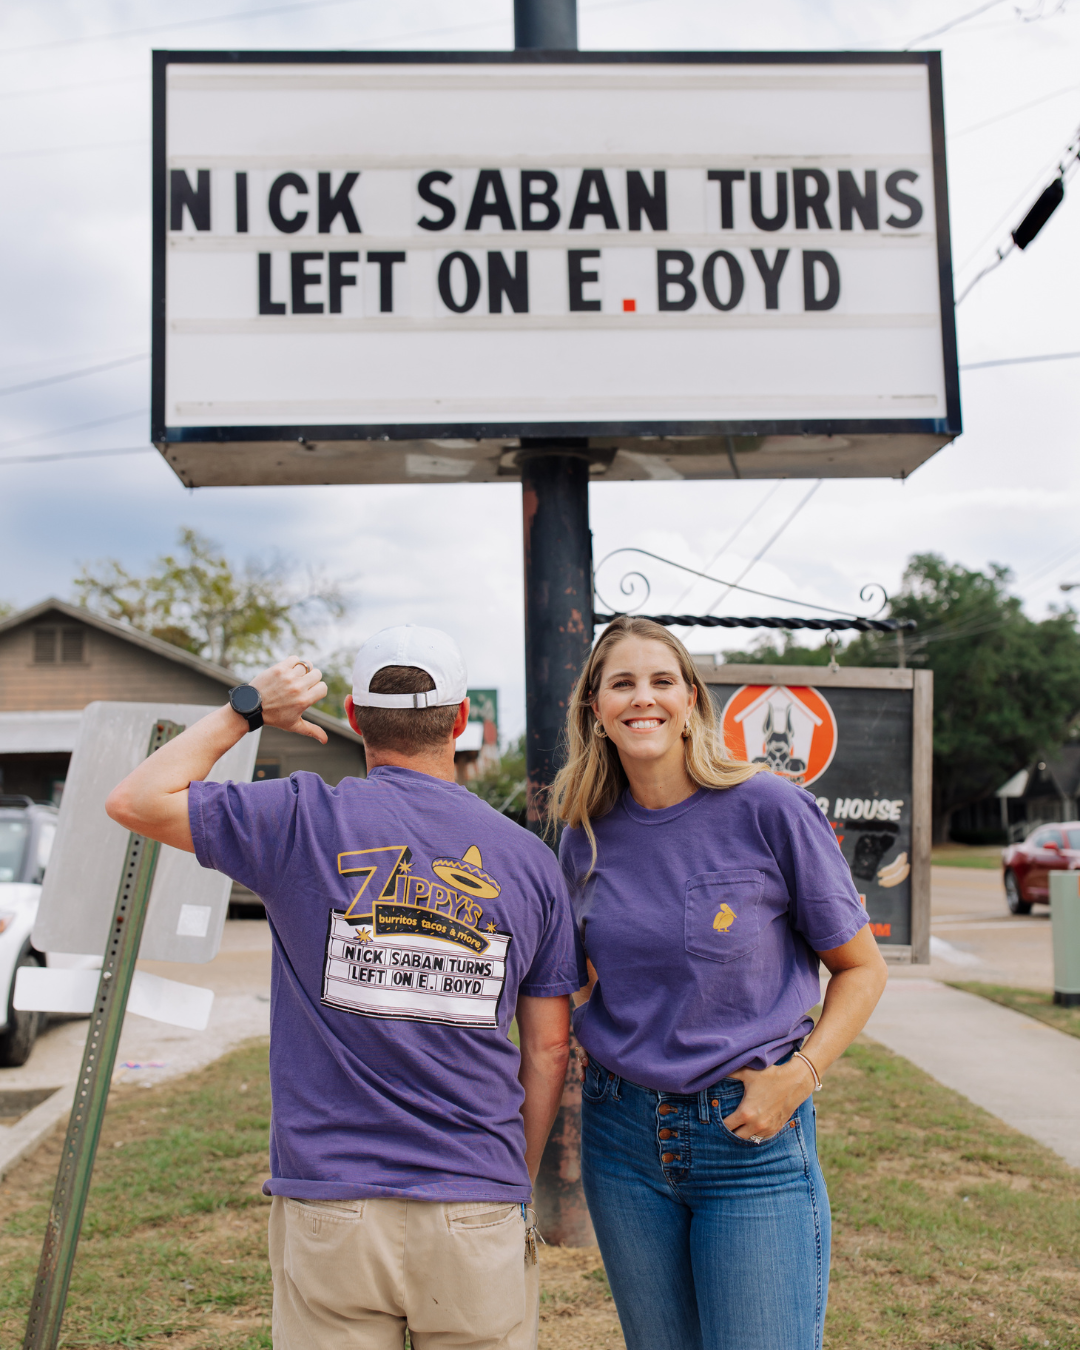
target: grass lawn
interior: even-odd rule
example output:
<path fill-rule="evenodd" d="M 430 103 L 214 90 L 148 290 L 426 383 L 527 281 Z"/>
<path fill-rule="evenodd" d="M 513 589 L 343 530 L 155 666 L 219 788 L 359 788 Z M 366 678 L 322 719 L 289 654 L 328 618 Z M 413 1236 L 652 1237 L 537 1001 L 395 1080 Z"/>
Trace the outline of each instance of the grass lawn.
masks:
<path fill-rule="evenodd" d="M 1057 1029 L 1080 1038 L 1080 1006 L 1068 1007 L 1055 1004 L 1051 993 L 1010 987 L 988 983 L 965 981 L 947 981 L 952 987 L 981 996 L 1044 1022 Z"/>
<path fill-rule="evenodd" d="M 999 849 L 994 856 L 988 856 L 976 853 L 964 853 L 948 851 L 932 851 L 931 865 L 1001 871 L 1002 865 Z"/>
<path fill-rule="evenodd" d="M 1080 1350 L 1080 1173 L 882 1048 L 859 1042 L 831 1072 L 818 1102 L 822 1153 L 834 1214 L 833 1273 L 827 1347 L 934 1347 L 943 1350 Z M 265 1255 L 266 1199 L 261 1195 L 269 1114 L 265 1044 L 239 1050 L 192 1077 L 152 1088 L 119 1087 L 109 1107 L 65 1322 L 64 1346 L 86 1350 L 115 1345 L 161 1350 L 254 1350 L 269 1346 L 269 1280 Z M 62 1138 L 59 1134 L 0 1186 L 0 1346 L 20 1345 Z M 618 1350 L 622 1341 L 597 1250 L 542 1248 L 541 1350 Z"/>

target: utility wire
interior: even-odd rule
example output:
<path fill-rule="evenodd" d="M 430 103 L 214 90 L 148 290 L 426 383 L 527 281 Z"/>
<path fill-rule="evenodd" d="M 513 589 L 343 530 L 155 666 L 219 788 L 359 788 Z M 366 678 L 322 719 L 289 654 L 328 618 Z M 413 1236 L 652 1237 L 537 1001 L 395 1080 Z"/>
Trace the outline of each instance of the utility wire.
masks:
<path fill-rule="evenodd" d="M 150 142 L 145 139 L 82 145 L 72 145 L 0 152 L 0 161 L 8 161 L 74 153 L 85 153 L 106 150 L 148 147 Z"/>
<path fill-rule="evenodd" d="M 917 44 L 938 36 L 946 32 L 1000 4 L 1004 0 L 986 0 L 986 2 L 939 27 L 913 39 L 904 46 L 903 50 L 910 50 Z"/>
<path fill-rule="evenodd" d="M 960 371 L 975 370 L 1002 366 L 1064 360 L 1080 358 L 1080 351 L 1076 351 L 1011 358 L 1002 358 L 967 364 L 959 366 Z"/>
<path fill-rule="evenodd" d="M 729 584 L 727 588 L 706 613 L 712 615 L 724 601 L 733 589 L 744 589 L 739 584 L 765 554 L 807 504 L 822 484 L 823 480 L 819 479 L 751 561 L 733 583 Z"/>
<path fill-rule="evenodd" d="M 0 443 L 0 450 L 67 435 L 140 416 L 148 415 L 149 410 L 145 408 L 140 409 L 63 428 L 22 437 Z"/>
<path fill-rule="evenodd" d="M 947 140 L 951 142 L 1031 109 L 1065 94 L 1080 91 L 1080 85 L 1075 83 L 1044 95 L 1039 98 L 1001 113 L 955 132 L 948 133 Z"/>
<path fill-rule="evenodd" d="M 148 359 L 150 354 L 145 352 L 134 356 L 130 356 L 111 361 L 5 387 L 0 387 L 0 396 L 20 393 L 124 366 Z"/>
<path fill-rule="evenodd" d="M 156 450 L 154 446 L 143 446 L 139 447 L 107 448 L 85 451 L 49 453 L 26 456 L 16 456 L 0 457 L 0 467 L 11 464 L 29 464 L 98 457 L 148 453 Z"/>
<path fill-rule="evenodd" d="M 705 565 L 706 572 L 715 565 L 746 527 L 763 508 L 781 486 L 784 480 L 779 479 L 757 504 L 728 538 L 720 549 Z M 693 581 L 684 591 L 671 607 L 674 611 L 680 606 L 697 583 Z"/>

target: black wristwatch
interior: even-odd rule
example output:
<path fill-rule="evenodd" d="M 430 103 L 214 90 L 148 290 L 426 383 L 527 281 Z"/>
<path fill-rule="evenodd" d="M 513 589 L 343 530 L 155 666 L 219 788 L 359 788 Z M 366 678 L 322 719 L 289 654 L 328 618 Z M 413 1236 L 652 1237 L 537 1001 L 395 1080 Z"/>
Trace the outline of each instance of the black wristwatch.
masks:
<path fill-rule="evenodd" d="M 229 689 L 229 702 L 233 710 L 247 721 L 249 730 L 253 731 L 262 727 L 264 723 L 262 709 L 261 694 L 257 688 L 248 683 Z"/>

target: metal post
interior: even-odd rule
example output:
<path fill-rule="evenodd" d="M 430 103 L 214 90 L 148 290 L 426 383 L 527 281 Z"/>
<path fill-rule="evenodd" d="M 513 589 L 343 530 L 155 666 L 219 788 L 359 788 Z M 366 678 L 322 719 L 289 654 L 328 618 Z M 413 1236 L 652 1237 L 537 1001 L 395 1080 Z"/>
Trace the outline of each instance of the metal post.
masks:
<path fill-rule="evenodd" d="M 130 988 L 135 970 L 160 844 L 131 833 L 119 888 L 79 1079 L 54 1192 L 24 1342 L 24 1350 L 56 1350 L 62 1319 Z M 148 748 L 148 756 L 185 729 L 176 723 L 162 720 L 154 725 Z"/>
<path fill-rule="evenodd" d="M 552 781 L 570 693 L 592 643 L 591 549 L 588 512 L 588 460 L 585 445 L 573 448 L 557 443 L 526 447 L 519 455 L 522 478 L 525 606 L 527 815 L 530 830 L 542 832 L 543 791 Z"/>
<path fill-rule="evenodd" d="M 576 50 L 578 45 L 576 0 L 514 0 L 515 49 Z"/>

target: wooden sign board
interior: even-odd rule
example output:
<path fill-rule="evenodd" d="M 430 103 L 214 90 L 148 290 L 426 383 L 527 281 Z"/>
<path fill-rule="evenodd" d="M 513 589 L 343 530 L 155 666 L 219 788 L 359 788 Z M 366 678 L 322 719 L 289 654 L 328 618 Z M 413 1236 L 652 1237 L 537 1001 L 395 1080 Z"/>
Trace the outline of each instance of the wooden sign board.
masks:
<path fill-rule="evenodd" d="M 702 663 L 698 668 L 723 716 L 726 747 L 731 757 L 763 762 L 811 791 L 829 820 L 867 910 L 872 930 L 887 961 L 929 964 L 933 672 L 890 668 L 838 668 L 737 664 L 712 667 Z"/>

